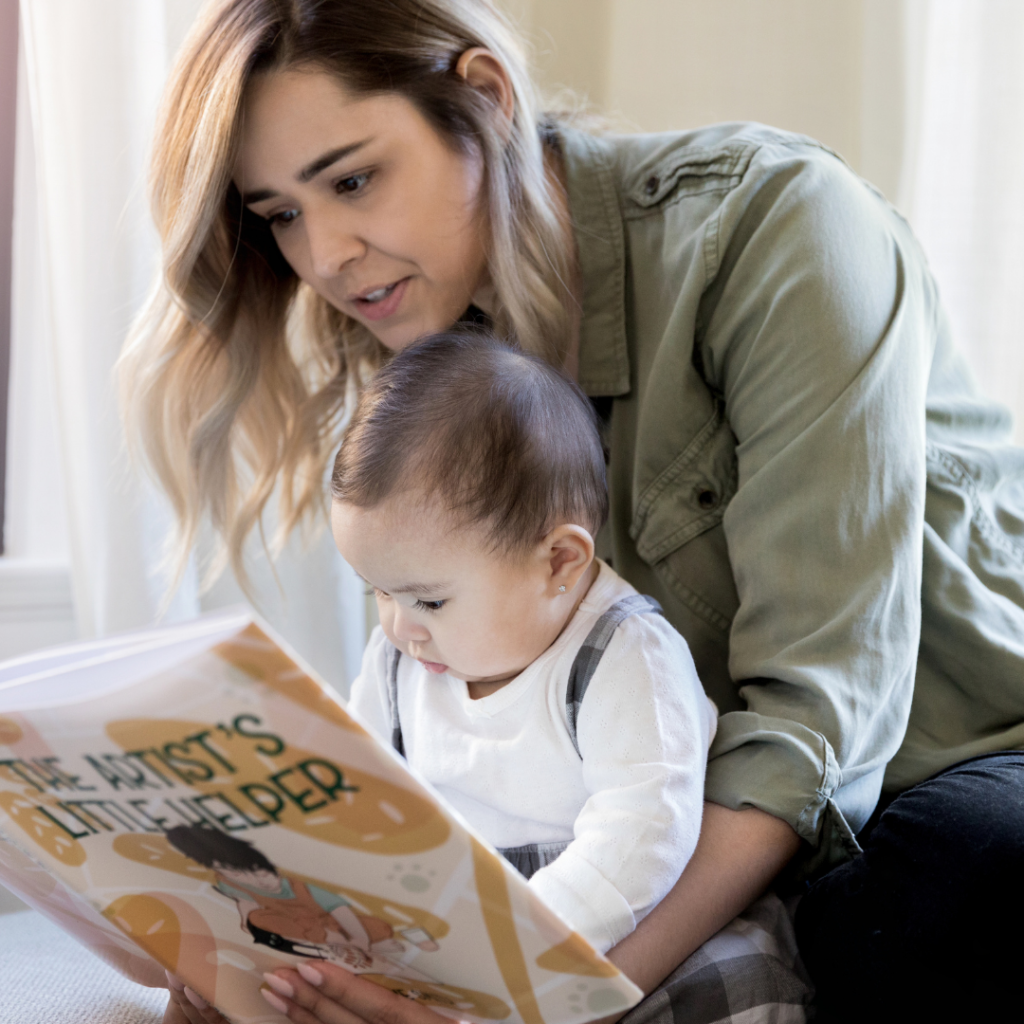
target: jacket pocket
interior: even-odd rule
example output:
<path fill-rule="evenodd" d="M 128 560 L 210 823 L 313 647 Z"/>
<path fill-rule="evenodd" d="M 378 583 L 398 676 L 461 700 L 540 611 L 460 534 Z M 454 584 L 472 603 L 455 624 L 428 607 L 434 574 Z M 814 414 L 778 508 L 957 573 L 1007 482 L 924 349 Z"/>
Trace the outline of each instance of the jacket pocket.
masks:
<path fill-rule="evenodd" d="M 739 604 L 722 524 L 723 514 L 737 487 L 737 467 L 734 437 L 718 402 L 713 413 L 688 446 L 645 489 L 638 500 L 630 532 L 640 557 L 655 570 L 668 588 L 693 612 L 719 632 L 727 632 Z"/>

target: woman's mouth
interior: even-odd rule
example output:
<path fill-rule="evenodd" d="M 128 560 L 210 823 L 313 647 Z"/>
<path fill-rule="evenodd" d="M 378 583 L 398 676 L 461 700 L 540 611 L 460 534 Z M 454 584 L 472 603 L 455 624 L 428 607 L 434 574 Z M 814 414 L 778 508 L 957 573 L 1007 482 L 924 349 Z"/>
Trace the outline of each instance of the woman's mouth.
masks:
<path fill-rule="evenodd" d="M 353 303 L 359 311 L 363 318 L 374 321 L 384 319 L 393 315 L 397 310 L 403 297 L 409 278 L 404 278 L 389 285 L 379 286 L 365 291 L 352 299 Z"/>

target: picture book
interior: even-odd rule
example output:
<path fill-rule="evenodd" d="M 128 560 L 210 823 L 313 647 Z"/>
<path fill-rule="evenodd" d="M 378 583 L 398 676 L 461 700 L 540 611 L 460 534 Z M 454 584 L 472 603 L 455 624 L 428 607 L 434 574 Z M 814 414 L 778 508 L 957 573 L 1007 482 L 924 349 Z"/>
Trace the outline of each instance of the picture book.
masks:
<path fill-rule="evenodd" d="M 285 1021 L 259 995 L 263 973 L 306 960 L 331 962 L 452 1018 L 466 1021 L 577 1024 L 623 1010 L 639 1001 L 642 992 L 542 903 L 523 879 L 379 738 L 350 715 L 341 699 L 252 613 L 239 609 L 187 623 L 57 648 L 0 665 L 0 881 L 131 979 L 163 987 L 167 968 L 236 1024 Z"/>

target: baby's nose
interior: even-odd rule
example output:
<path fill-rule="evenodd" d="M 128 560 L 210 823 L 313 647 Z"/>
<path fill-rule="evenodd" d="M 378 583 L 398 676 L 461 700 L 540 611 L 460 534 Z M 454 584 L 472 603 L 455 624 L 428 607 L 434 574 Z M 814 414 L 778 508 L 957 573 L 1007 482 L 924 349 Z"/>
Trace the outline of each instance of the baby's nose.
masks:
<path fill-rule="evenodd" d="M 404 609 L 400 607 L 396 608 L 393 626 L 396 638 L 402 641 L 423 643 L 430 639 L 430 632 L 423 624 L 419 622 Z"/>

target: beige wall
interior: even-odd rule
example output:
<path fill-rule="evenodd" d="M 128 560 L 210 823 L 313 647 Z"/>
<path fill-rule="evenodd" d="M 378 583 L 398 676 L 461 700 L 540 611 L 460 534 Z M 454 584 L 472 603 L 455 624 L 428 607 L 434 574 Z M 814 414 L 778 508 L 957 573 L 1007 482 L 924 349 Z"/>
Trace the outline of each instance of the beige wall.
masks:
<path fill-rule="evenodd" d="M 837 150 L 858 170 L 895 198 L 898 189 L 903 139 L 903 0 L 502 0 L 505 7 L 531 40 L 540 82 L 551 92 L 564 85 L 588 97 L 594 107 L 639 130 L 667 130 L 729 120 L 756 120 L 814 136 Z"/>

